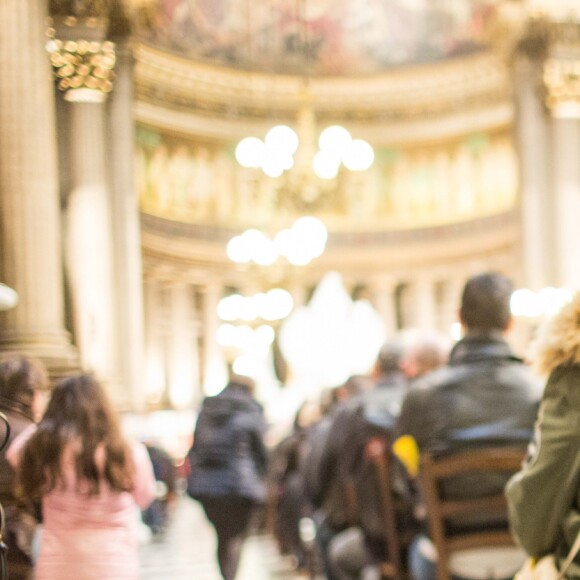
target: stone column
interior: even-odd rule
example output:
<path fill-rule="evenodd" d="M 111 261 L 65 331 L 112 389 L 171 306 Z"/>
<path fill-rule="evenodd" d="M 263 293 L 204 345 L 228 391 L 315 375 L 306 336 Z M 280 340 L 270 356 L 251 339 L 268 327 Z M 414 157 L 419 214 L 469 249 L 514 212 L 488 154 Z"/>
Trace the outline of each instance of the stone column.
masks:
<path fill-rule="evenodd" d="M 120 373 L 119 362 L 121 355 L 116 323 L 114 287 L 114 271 L 115 257 L 113 253 L 110 196 L 107 185 L 107 166 L 105 160 L 105 114 L 102 104 L 77 102 L 70 105 L 70 156 L 72 188 L 68 195 L 67 210 L 67 239 L 66 248 L 68 272 L 73 310 L 75 339 L 79 349 L 83 367 L 94 371 L 109 387 L 116 404 L 120 406 L 128 406 L 126 390 L 119 388 Z"/>
<path fill-rule="evenodd" d="M 166 378 L 165 350 L 163 332 L 164 308 L 160 284 L 155 278 L 146 278 L 145 283 L 144 301 L 145 311 L 145 348 L 144 377 L 145 399 L 146 403 L 153 406 L 158 405 L 163 401 L 167 383 Z"/>
<path fill-rule="evenodd" d="M 217 342 L 216 335 L 219 324 L 219 320 L 217 314 L 217 306 L 222 294 L 222 287 L 217 283 L 209 283 L 204 289 L 203 318 L 203 384 L 204 392 L 208 395 L 215 394 L 221 390 L 225 385 L 227 381 L 227 366 L 225 358 Z"/>
<path fill-rule="evenodd" d="M 434 330 L 436 323 L 436 308 L 433 279 L 425 275 L 418 275 L 412 282 L 410 287 L 411 293 L 411 297 L 407 304 L 409 311 L 409 318 L 412 328 L 424 330 Z"/>
<path fill-rule="evenodd" d="M 192 287 L 184 283 L 174 283 L 170 289 L 170 311 L 168 345 L 169 399 L 173 407 L 182 409 L 190 407 L 199 386 L 199 366 L 196 335 L 194 326 L 192 302 Z"/>
<path fill-rule="evenodd" d="M 441 309 L 440 314 L 440 330 L 446 334 L 450 334 L 451 328 L 454 323 L 460 322 L 459 317 L 460 303 L 464 282 L 462 278 L 457 276 L 446 278 L 442 283 Z"/>
<path fill-rule="evenodd" d="M 553 284 L 557 286 L 576 290 L 580 290 L 580 120 L 576 118 L 561 119 L 557 118 L 553 120 L 554 149 L 553 153 L 554 183 L 552 199 L 553 207 L 553 229 L 554 251 L 552 255 L 552 259 L 555 269 Z"/>
<path fill-rule="evenodd" d="M 56 147 L 54 98 L 49 59 L 44 47 L 47 3 L 34 0 L 3 0 L 0 4 L 0 143 L 0 244 L 2 251 L 0 262 L 0 281 L 14 288 L 20 296 L 19 306 L 9 311 L 0 313 L 0 350 L 20 351 L 43 359 L 55 376 L 77 367 L 76 355 L 64 326 L 64 309 Z"/>
<path fill-rule="evenodd" d="M 144 403 L 143 362 L 144 356 L 143 333 L 143 282 L 139 210 L 134 174 L 134 157 L 135 125 L 133 115 L 133 56 L 127 42 L 117 45 L 117 58 L 115 88 L 109 98 L 109 141 L 108 146 L 111 175 L 110 203 L 112 210 L 112 230 L 114 245 L 116 292 L 115 316 L 117 321 L 119 341 L 123 348 L 119 366 L 121 384 L 126 390 L 125 396 L 135 411 L 141 409 Z"/>
<path fill-rule="evenodd" d="M 385 322 L 385 327 L 387 336 L 393 336 L 397 331 L 397 319 L 395 293 L 397 282 L 391 279 L 383 278 L 374 283 L 373 300 L 375 307 Z"/>
<path fill-rule="evenodd" d="M 516 134 L 520 163 L 520 190 L 521 212 L 521 252 L 524 280 L 524 286 L 537 290 L 548 285 L 549 281 L 554 279 L 555 265 L 553 258 L 555 251 L 553 232 L 555 227 L 552 207 L 553 201 L 550 180 L 550 167 L 551 147 L 550 122 L 538 92 L 542 74 L 542 62 L 522 55 L 515 61 L 514 76 L 514 90 L 516 98 Z"/>
<path fill-rule="evenodd" d="M 106 153 L 108 149 L 105 101 L 112 88 L 113 71 L 116 61 L 115 45 L 106 40 L 109 23 L 108 3 L 65 1 L 52 4 L 54 26 L 48 46 L 59 93 L 67 102 L 68 107 L 63 112 L 67 118 L 65 123 L 69 130 L 67 137 L 69 190 L 65 194 L 66 228 L 65 251 L 68 281 L 70 285 L 71 309 L 75 342 L 78 346 L 83 367 L 94 372 L 106 385 L 117 408 L 130 409 L 133 401 L 127 384 L 122 381 L 121 361 L 125 354 L 121 349 L 120 337 L 118 324 L 117 299 L 115 295 L 116 274 L 112 220 L 112 208 L 110 182 L 111 172 Z"/>

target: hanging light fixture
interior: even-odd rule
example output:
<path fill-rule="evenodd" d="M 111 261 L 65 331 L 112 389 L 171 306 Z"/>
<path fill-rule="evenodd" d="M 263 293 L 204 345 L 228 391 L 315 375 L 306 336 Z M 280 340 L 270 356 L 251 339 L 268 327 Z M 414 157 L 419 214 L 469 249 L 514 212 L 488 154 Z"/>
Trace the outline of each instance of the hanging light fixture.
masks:
<path fill-rule="evenodd" d="M 228 243 L 226 250 L 229 259 L 239 264 L 248 263 L 253 263 L 263 266 L 269 266 L 275 263 L 279 257 L 284 257 L 293 266 L 304 266 L 323 254 L 328 236 L 326 228 L 320 219 L 310 216 L 304 216 L 297 219 L 290 228 L 285 228 L 277 232 L 272 238 L 263 232 L 254 228 L 246 230 L 241 234 L 232 238 Z"/>
<path fill-rule="evenodd" d="M 338 125 L 332 125 L 323 130 L 318 139 L 318 148 L 311 160 L 311 169 L 319 179 L 334 179 L 342 166 L 351 171 L 364 171 L 370 168 L 374 160 L 374 151 L 369 143 L 361 139 L 353 139 L 347 129 Z M 292 169 L 295 165 L 295 156 L 301 141 L 297 133 L 290 127 L 286 125 L 276 125 L 270 129 L 263 140 L 253 136 L 242 139 L 237 145 L 235 154 L 239 164 L 247 168 L 260 168 L 266 176 L 273 178 L 280 177 L 284 172 Z"/>
<path fill-rule="evenodd" d="M 306 15 L 308 11 L 305 0 L 297 0 L 297 14 L 299 22 L 301 43 L 304 49 L 304 76 L 302 80 L 302 88 L 298 96 L 299 104 L 296 130 L 286 125 L 279 124 L 272 127 L 262 139 L 255 136 L 246 137 L 237 144 L 235 154 L 238 162 L 242 167 L 260 169 L 268 177 L 277 178 L 296 167 L 296 171 L 304 174 L 313 172 L 319 179 L 330 180 L 336 177 L 341 167 L 354 171 L 366 171 L 374 162 L 374 151 L 369 143 L 361 139 L 354 139 L 346 128 L 339 125 L 333 125 L 325 128 L 316 140 L 316 122 L 310 86 L 311 65 Z"/>

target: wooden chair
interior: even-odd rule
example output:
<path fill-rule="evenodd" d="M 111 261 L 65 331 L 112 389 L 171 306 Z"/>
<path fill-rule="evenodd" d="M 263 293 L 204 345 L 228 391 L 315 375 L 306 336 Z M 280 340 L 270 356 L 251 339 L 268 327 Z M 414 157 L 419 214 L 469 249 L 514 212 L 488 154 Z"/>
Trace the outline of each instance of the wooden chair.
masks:
<path fill-rule="evenodd" d="M 381 563 L 381 577 L 397 580 L 402 580 L 406 578 L 405 567 L 402 561 L 402 539 L 401 532 L 397 526 L 396 507 L 391 482 L 392 484 L 392 454 L 390 444 L 386 438 L 373 438 L 366 444 L 365 453 L 368 459 L 372 462 L 380 495 L 384 528 L 385 546 L 385 552 L 387 556 L 387 560 Z"/>
<path fill-rule="evenodd" d="M 458 517 L 496 516 L 508 522 L 507 505 L 503 492 L 490 496 L 474 499 L 448 500 L 443 497 L 441 491 L 442 482 L 462 475 L 494 472 L 508 475 L 516 472 L 520 469 L 526 449 L 509 447 L 511 448 L 490 448 L 457 453 L 437 459 L 427 454 L 423 455 L 420 466 L 420 482 L 425 503 L 431 538 L 438 552 L 437 580 L 447 580 L 451 578 L 450 559 L 453 554 L 465 550 L 487 547 L 516 547 L 508 528 L 463 532 L 450 534 L 448 530 L 449 520 Z"/>

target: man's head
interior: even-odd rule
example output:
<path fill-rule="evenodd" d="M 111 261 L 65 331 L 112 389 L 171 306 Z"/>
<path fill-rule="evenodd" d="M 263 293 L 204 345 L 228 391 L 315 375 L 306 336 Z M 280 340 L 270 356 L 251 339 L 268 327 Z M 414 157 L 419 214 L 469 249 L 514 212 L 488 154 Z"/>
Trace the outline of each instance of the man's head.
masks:
<path fill-rule="evenodd" d="M 433 371 L 444 365 L 447 361 L 451 345 L 449 337 L 441 333 L 435 332 L 425 332 L 421 331 L 412 338 L 403 358 L 402 367 L 405 374 L 408 378 L 416 378 Z"/>
<path fill-rule="evenodd" d="M 375 374 L 382 376 L 388 375 L 392 373 L 401 371 L 401 366 L 404 350 L 402 342 L 399 340 L 390 340 L 383 345 L 379 352 L 375 366 Z"/>
<path fill-rule="evenodd" d="M 463 292 L 460 311 L 461 322 L 471 331 L 478 331 L 487 332 L 495 330 L 504 331 L 508 328 L 511 320 L 510 307 L 510 300 L 513 289 L 512 283 L 506 276 L 496 273 L 485 273 L 470 278 L 465 285 Z"/>

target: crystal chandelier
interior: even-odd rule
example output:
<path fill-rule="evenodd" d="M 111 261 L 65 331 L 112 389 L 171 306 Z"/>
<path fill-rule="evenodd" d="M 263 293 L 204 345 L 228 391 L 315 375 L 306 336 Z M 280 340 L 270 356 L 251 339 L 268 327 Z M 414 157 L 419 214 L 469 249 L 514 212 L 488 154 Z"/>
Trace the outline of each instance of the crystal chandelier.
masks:
<path fill-rule="evenodd" d="M 272 237 L 255 228 L 249 229 L 229 241 L 226 250 L 228 257 L 233 261 L 240 264 L 247 263 L 252 263 L 263 266 L 269 266 L 275 263 L 280 257 L 284 257 L 289 263 L 295 266 L 305 266 L 324 252 L 328 235 L 326 228 L 320 219 L 310 216 L 303 216 L 295 221 L 291 227 L 280 230 Z"/>
<path fill-rule="evenodd" d="M 314 175 L 323 180 L 332 180 L 337 176 L 341 167 L 354 171 L 366 171 L 374 162 L 374 151 L 369 143 L 361 139 L 354 139 L 346 128 L 339 125 L 333 125 L 326 128 L 320 134 L 316 144 L 315 133 L 315 116 L 306 90 L 302 97 L 303 103 L 298 112 L 297 132 L 287 125 L 276 125 L 267 132 L 263 140 L 254 136 L 246 137 L 239 142 L 235 152 L 238 163 L 243 167 L 260 169 L 267 177 L 278 178 L 295 167 L 300 172 L 314 172 Z"/>

